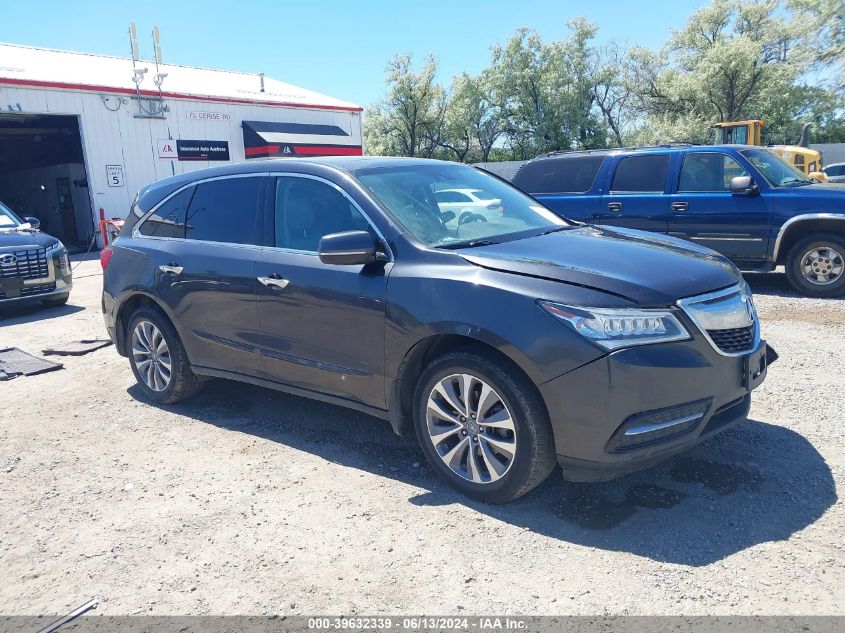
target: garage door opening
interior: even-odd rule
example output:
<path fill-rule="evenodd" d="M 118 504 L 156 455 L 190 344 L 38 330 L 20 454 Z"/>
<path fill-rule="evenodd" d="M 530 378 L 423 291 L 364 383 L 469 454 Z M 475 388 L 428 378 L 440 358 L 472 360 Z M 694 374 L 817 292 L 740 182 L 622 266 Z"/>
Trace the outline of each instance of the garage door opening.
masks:
<path fill-rule="evenodd" d="M 0 201 L 21 216 L 33 216 L 40 220 L 42 230 L 60 239 L 72 251 L 85 249 L 95 228 L 93 219 L 78 118 L 71 116 L 13 114 L 2 113 L 0 117 Z"/>

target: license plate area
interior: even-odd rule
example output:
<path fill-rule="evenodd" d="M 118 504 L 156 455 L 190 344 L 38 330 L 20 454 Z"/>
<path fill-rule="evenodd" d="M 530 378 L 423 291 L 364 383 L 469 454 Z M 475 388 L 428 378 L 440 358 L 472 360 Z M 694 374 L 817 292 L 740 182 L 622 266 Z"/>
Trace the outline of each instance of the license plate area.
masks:
<path fill-rule="evenodd" d="M 20 296 L 23 283 L 19 278 L 13 278 L 0 281 L 0 293 L 6 298 L 15 298 Z"/>
<path fill-rule="evenodd" d="M 762 342 L 757 351 L 743 358 L 742 367 L 742 385 L 749 391 L 753 390 L 763 382 L 766 376 L 767 370 L 767 356 L 766 352 L 767 348 L 765 342 Z"/>

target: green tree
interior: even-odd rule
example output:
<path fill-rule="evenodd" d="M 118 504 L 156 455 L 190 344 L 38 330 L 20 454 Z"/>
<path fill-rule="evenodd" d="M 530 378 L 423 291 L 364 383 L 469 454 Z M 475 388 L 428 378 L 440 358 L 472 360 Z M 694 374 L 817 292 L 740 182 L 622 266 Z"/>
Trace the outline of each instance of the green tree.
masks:
<path fill-rule="evenodd" d="M 487 161 L 496 142 L 504 135 L 506 122 L 501 111 L 491 99 L 488 72 L 486 71 L 476 78 L 465 73 L 453 78 L 446 113 L 446 134 L 441 146 L 454 153 L 456 159 L 464 162 Z"/>
<path fill-rule="evenodd" d="M 794 15 L 794 29 L 801 33 L 813 57 L 813 61 L 820 66 L 833 66 L 835 74 L 835 91 L 845 92 L 845 3 L 841 0 L 789 0 L 788 5 Z"/>
<path fill-rule="evenodd" d="M 394 57 L 387 65 L 387 96 L 383 101 L 371 107 L 365 115 L 364 126 L 364 137 L 368 153 L 382 155 L 418 156 L 428 158 L 433 157 L 441 146 L 445 131 L 446 93 L 436 81 L 437 61 L 433 54 L 427 57 L 423 66 L 419 71 L 415 71 L 411 54 L 402 54 Z"/>
<path fill-rule="evenodd" d="M 708 124 L 760 116 L 774 98 L 779 98 L 807 67 L 801 44 L 790 26 L 789 17 L 783 14 L 775 0 L 747 3 L 740 0 L 716 0 L 694 13 L 682 29 L 673 34 L 663 51 L 656 53 L 639 48 L 631 51 L 635 81 L 641 88 L 639 99 L 644 111 L 651 116 L 657 129 L 675 123 L 679 129 L 699 137 Z"/>

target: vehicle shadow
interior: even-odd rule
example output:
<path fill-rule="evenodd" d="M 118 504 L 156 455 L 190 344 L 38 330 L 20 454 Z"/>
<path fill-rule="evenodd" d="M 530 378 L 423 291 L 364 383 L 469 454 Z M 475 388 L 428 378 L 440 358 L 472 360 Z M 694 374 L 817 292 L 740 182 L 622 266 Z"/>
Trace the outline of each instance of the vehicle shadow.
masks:
<path fill-rule="evenodd" d="M 554 538 L 591 547 L 632 553 L 658 561 L 695 566 L 710 564 L 759 543 L 782 540 L 813 523 L 838 500 L 832 474 L 824 459 L 806 439 L 789 429 L 759 421 L 749 421 L 684 454 L 647 471 L 602 484 L 567 484 L 556 470 L 545 483 L 521 499 L 499 507 L 469 500 L 439 480 L 426 463 L 413 438 L 396 437 L 386 422 L 339 407 L 244 384 L 215 379 L 196 399 L 178 405 L 163 406 L 147 401 L 136 384 L 128 390 L 132 397 L 169 411 L 240 433 L 247 433 L 348 466 L 423 488 L 424 492 L 409 499 L 411 506 L 462 504 L 497 519 Z"/>
<path fill-rule="evenodd" d="M 49 307 L 37 302 L 34 302 L 15 306 L 0 307 L 0 326 L 30 323 L 61 317 L 76 313 L 85 310 L 85 306 L 80 306 L 68 304 L 60 306 Z"/>

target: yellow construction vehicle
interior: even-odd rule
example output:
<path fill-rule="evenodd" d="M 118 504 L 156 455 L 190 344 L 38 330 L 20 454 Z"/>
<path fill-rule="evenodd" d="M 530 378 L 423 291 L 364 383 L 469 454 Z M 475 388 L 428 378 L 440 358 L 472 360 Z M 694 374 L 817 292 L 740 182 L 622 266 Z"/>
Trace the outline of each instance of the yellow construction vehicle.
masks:
<path fill-rule="evenodd" d="M 827 177 L 822 170 L 822 157 L 821 153 L 808 147 L 808 136 L 810 124 L 808 122 L 804 127 L 799 145 L 769 145 L 768 148 L 782 157 L 785 161 L 794 166 L 810 178 L 820 181 L 826 181 Z M 747 120 L 749 121 L 727 122 L 718 123 L 713 126 L 717 131 L 716 136 L 716 144 L 744 144 L 762 146 L 762 120 Z"/>

